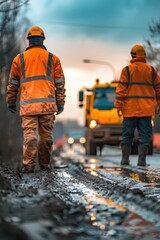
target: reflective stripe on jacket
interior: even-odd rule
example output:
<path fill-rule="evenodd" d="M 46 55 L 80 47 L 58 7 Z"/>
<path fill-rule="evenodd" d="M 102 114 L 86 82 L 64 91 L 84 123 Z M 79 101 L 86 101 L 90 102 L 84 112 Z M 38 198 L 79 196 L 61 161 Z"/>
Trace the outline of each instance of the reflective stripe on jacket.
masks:
<path fill-rule="evenodd" d="M 65 93 L 64 84 L 65 86 L 65 80 L 62 67 L 59 58 L 46 50 L 43 46 L 33 46 L 28 48 L 25 52 L 17 55 L 14 59 L 11 68 L 7 94 L 7 102 L 12 104 L 16 102 L 17 94 L 20 88 L 20 115 L 27 115 L 48 114 L 57 111 L 57 105 L 64 105 Z"/>
<path fill-rule="evenodd" d="M 122 69 L 119 83 L 116 90 L 116 97 L 115 104 L 116 108 L 121 110 L 124 117 L 141 117 L 154 116 L 156 104 L 160 107 L 160 79 L 156 69 L 147 64 L 145 58 L 133 58 L 130 65 Z"/>

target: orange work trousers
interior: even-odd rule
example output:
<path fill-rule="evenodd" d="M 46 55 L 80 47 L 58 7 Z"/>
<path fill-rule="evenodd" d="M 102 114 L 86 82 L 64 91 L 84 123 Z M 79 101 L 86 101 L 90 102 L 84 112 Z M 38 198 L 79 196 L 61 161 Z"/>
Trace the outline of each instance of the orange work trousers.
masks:
<path fill-rule="evenodd" d="M 55 120 L 54 114 L 46 114 L 44 115 L 40 115 L 22 116 L 22 125 L 24 138 L 23 147 L 23 165 L 29 167 L 34 167 L 36 164 L 37 157 L 38 157 L 38 161 L 40 166 L 45 166 L 49 164 L 52 151 L 52 147 L 53 141 L 52 136 L 52 132 L 54 124 L 54 118 Z"/>

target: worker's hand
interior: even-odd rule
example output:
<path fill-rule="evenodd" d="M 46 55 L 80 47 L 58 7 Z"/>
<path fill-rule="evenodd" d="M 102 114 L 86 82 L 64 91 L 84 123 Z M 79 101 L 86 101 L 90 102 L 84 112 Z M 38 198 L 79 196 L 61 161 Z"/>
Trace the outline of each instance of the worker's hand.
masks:
<path fill-rule="evenodd" d="M 119 118 L 122 117 L 122 111 L 119 109 L 117 109 L 117 114 Z"/>
<path fill-rule="evenodd" d="M 62 105 L 57 105 L 58 110 L 56 114 L 57 115 L 63 112 L 64 108 L 64 106 Z"/>
<path fill-rule="evenodd" d="M 15 113 L 16 111 L 16 104 L 7 104 L 7 106 L 8 110 L 12 113 Z"/>

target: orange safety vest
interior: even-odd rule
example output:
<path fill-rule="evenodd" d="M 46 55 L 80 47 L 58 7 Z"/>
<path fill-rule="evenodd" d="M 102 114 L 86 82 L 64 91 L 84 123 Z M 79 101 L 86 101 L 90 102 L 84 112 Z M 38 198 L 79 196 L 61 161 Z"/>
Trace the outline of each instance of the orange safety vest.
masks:
<path fill-rule="evenodd" d="M 119 83 L 116 90 L 116 97 L 115 104 L 116 108 L 121 110 L 124 117 L 141 117 L 154 116 L 155 112 L 155 108 L 158 103 L 160 108 L 160 79 L 158 75 L 157 70 L 152 67 L 148 64 L 146 64 L 145 58 L 133 58 L 130 65 L 122 69 Z"/>
<path fill-rule="evenodd" d="M 27 49 L 24 53 L 19 54 L 14 58 L 11 69 L 7 95 L 7 103 L 15 103 L 16 99 L 16 96 L 18 92 L 18 88 L 20 88 L 20 116 L 29 115 L 48 114 L 53 113 L 58 110 L 56 104 L 60 105 L 64 105 L 65 91 L 64 87 L 65 83 L 65 79 L 59 58 L 51 53 L 48 52 L 44 47 L 40 46 L 32 46 Z"/>

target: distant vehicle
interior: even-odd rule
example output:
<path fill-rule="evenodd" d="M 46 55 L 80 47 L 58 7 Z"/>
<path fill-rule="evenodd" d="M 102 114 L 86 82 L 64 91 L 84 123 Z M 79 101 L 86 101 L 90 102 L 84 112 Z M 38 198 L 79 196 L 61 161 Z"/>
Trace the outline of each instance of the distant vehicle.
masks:
<path fill-rule="evenodd" d="M 82 130 L 72 130 L 68 132 L 67 137 L 67 143 L 71 146 L 74 144 L 83 144 L 81 145 L 85 144 L 86 140 L 84 136 L 84 131 Z"/>
<path fill-rule="evenodd" d="M 87 155 L 97 155 L 97 146 L 101 149 L 105 144 L 114 145 L 119 145 L 121 140 L 122 130 L 122 120 L 118 117 L 116 109 L 114 105 L 115 93 L 117 85 L 117 82 L 105 83 L 100 83 L 98 78 L 95 83 L 91 88 L 87 88 L 79 91 L 79 107 L 84 107 L 85 111 L 84 110 L 85 125 L 86 129 L 85 134 L 86 139 L 85 148 Z"/>

